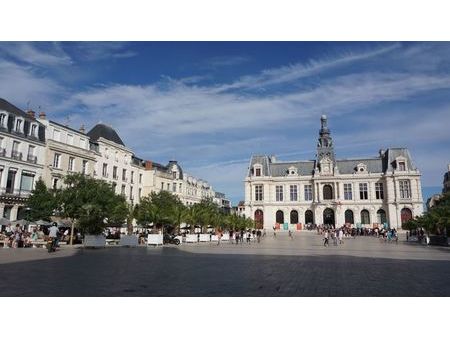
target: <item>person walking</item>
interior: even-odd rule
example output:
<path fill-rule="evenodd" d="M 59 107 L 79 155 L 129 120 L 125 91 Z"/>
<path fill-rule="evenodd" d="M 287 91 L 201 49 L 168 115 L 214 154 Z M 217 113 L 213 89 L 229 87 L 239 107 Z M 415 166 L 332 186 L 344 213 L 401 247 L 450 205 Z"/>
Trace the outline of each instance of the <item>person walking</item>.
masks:
<path fill-rule="evenodd" d="M 259 230 L 256 231 L 257 243 L 260 243 L 261 235 L 261 230 L 257 229 Z"/>
<path fill-rule="evenodd" d="M 292 230 L 291 232 L 290 228 L 288 234 L 291 239 L 293 239 Z"/>
<path fill-rule="evenodd" d="M 339 244 L 343 244 L 343 239 L 344 233 L 342 228 L 340 228 L 339 231 L 339 236 L 338 234 L 339 238 Z"/>
<path fill-rule="evenodd" d="M 327 247 L 329 243 L 328 235 L 329 235 L 327 230 L 324 230 L 323 235 L 324 246 Z"/>
<path fill-rule="evenodd" d="M 239 235 L 239 231 L 236 231 L 235 236 L 236 246 L 238 244 L 240 240 Z"/>
<path fill-rule="evenodd" d="M 249 231 L 247 231 L 247 243 L 250 244 L 251 236 L 251 232 Z"/>
<path fill-rule="evenodd" d="M 273 236 L 276 237 L 276 228 L 274 225 L 273 230 Z"/>

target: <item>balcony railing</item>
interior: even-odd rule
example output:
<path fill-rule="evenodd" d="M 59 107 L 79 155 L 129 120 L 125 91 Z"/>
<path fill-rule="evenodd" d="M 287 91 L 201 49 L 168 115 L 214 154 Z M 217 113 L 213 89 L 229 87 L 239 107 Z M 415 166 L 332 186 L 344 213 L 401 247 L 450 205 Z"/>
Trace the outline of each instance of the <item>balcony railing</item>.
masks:
<path fill-rule="evenodd" d="M 22 153 L 17 151 L 12 151 L 11 155 L 11 159 L 12 158 L 16 160 L 22 160 Z"/>
<path fill-rule="evenodd" d="M 27 160 L 28 162 L 36 164 L 37 162 L 37 156 L 29 154 L 28 153 Z"/>
<path fill-rule="evenodd" d="M 0 195 L 14 196 L 21 197 L 27 197 L 31 194 L 31 190 L 17 189 L 15 189 L 11 187 L 7 187 L 5 188 L 1 188 L 0 191 Z"/>

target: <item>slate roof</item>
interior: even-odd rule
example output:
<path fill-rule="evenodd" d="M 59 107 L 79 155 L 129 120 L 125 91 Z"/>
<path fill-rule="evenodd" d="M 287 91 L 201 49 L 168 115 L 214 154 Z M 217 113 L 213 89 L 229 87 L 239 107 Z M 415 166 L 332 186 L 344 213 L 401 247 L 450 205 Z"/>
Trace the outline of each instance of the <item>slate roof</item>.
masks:
<path fill-rule="evenodd" d="M 342 159 L 336 159 L 336 165 L 340 174 L 350 174 L 355 173 L 357 165 L 361 163 L 367 166 L 367 171 L 370 173 L 384 173 L 387 171 L 395 169 L 395 161 L 397 157 L 404 157 L 407 161 L 408 170 L 416 170 L 409 152 L 407 148 L 389 148 L 378 157 L 368 158 Z M 266 155 L 256 155 L 251 157 L 248 175 L 251 176 L 251 170 L 255 164 L 262 164 L 262 175 L 277 177 L 286 176 L 290 167 L 295 167 L 300 175 L 312 175 L 316 162 L 315 160 L 303 161 L 281 162 L 272 162 L 270 157 Z"/>
<path fill-rule="evenodd" d="M 111 127 L 100 123 L 96 125 L 86 134 L 91 138 L 92 141 L 96 141 L 100 138 L 104 138 L 115 143 L 120 145 L 125 146 L 125 145 L 115 130 Z"/>
<path fill-rule="evenodd" d="M 22 110 L 15 106 L 9 102 L 1 98 L 0 99 L 0 110 L 3 110 L 20 116 L 26 119 L 32 120 L 36 120 L 37 119 L 33 118 L 26 113 Z"/>

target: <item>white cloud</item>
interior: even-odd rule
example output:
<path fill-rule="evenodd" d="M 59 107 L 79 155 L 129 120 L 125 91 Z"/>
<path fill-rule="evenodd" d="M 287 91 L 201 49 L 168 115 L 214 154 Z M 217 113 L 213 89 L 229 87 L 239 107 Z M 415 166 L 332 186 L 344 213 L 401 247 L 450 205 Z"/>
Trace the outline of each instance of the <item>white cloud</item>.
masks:
<path fill-rule="evenodd" d="M 45 43 L 45 48 L 42 48 L 42 44 L 23 42 L 12 42 L 8 43 L 0 43 L 0 53 L 13 58 L 18 61 L 37 66 L 45 67 L 47 66 L 54 67 L 68 65 L 72 64 L 73 62 L 71 58 L 62 48 L 59 43 Z"/>

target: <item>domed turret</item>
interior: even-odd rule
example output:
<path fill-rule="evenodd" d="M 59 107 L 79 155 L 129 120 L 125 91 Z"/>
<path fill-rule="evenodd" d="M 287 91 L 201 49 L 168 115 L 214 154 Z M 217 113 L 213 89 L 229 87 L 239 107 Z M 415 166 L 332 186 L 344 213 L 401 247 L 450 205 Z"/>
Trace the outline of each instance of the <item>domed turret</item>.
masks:
<path fill-rule="evenodd" d="M 96 125 L 86 134 L 89 136 L 92 141 L 96 141 L 100 138 L 104 138 L 105 139 L 113 142 L 120 145 L 125 146 L 123 142 L 115 130 L 111 127 L 101 123 L 100 123 Z"/>

